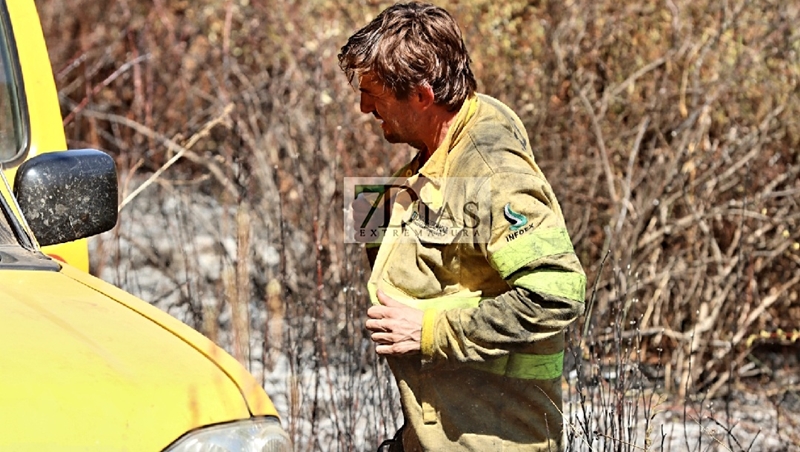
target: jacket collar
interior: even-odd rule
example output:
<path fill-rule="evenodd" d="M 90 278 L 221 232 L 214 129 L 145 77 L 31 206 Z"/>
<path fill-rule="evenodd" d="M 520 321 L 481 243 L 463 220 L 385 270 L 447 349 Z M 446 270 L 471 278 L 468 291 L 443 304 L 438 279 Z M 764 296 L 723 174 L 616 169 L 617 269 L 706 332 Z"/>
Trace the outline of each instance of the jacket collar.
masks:
<path fill-rule="evenodd" d="M 474 115 L 478 107 L 478 96 L 473 94 L 464 102 L 449 129 L 446 137 L 419 171 L 421 175 L 433 181 L 438 184 L 438 180 L 444 176 L 449 153 L 455 146 L 462 136 L 467 124 Z"/>

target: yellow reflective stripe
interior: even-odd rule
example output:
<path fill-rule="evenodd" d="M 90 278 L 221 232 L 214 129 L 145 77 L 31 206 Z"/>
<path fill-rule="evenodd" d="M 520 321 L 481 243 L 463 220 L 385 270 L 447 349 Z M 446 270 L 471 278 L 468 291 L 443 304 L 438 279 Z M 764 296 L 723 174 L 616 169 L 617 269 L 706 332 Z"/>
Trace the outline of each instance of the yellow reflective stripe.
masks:
<path fill-rule="evenodd" d="M 586 279 L 585 275 L 573 272 L 547 269 L 533 271 L 513 280 L 513 285 L 522 287 L 537 293 L 555 296 L 581 302 L 585 302 L 585 295 Z"/>
<path fill-rule="evenodd" d="M 504 279 L 517 270 L 531 262 L 545 257 L 575 252 L 566 228 L 536 228 L 532 232 L 524 234 L 510 242 L 491 256 L 492 263 Z"/>
<path fill-rule="evenodd" d="M 426 310 L 423 314 L 423 323 L 421 329 L 420 347 L 422 355 L 427 358 L 432 357 L 435 351 L 435 323 L 438 311 L 432 310 Z"/>
<path fill-rule="evenodd" d="M 473 363 L 469 364 L 474 368 L 498 375 L 502 375 L 511 378 L 545 380 L 560 378 L 563 373 L 563 364 L 564 352 L 562 351 L 557 353 L 548 355 L 541 355 L 513 353 L 507 356 L 480 363 Z"/>

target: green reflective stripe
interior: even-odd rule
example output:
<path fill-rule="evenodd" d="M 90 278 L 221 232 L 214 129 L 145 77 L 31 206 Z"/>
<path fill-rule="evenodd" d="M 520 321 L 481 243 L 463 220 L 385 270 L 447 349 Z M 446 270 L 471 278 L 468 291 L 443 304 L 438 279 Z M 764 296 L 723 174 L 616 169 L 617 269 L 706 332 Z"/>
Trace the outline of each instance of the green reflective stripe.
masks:
<path fill-rule="evenodd" d="M 537 229 L 517 237 L 492 255 L 491 259 L 493 264 L 504 279 L 523 266 L 531 262 L 545 257 L 575 252 L 566 228 L 547 228 Z"/>
<path fill-rule="evenodd" d="M 555 296 L 581 302 L 585 302 L 585 293 L 586 279 L 585 275 L 573 272 L 553 270 L 535 270 L 514 280 L 513 285 L 522 287 L 537 293 Z"/>
<path fill-rule="evenodd" d="M 525 379 L 548 380 L 562 377 L 563 371 L 563 365 L 564 351 L 558 353 L 547 355 L 523 354 L 516 353 L 493 360 L 480 363 L 470 363 L 471 367 L 498 375 L 503 375 L 512 378 Z"/>

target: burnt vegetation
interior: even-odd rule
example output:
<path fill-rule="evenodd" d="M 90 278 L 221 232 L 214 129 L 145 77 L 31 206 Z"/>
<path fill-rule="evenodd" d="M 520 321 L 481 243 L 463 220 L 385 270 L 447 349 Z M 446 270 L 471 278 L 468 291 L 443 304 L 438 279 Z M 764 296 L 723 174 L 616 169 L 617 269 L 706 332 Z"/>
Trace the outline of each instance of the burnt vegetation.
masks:
<path fill-rule="evenodd" d="M 527 126 L 539 163 L 559 196 L 575 246 L 588 274 L 587 313 L 570 332 L 569 391 L 580 412 L 566 432 L 574 449 L 638 450 L 663 448 L 665 434 L 653 423 L 656 400 L 677 400 L 685 423 L 700 423 L 707 400 L 730 400 L 749 387 L 767 396 L 780 416 L 784 444 L 797 443 L 785 401 L 797 394 L 797 376 L 785 371 L 797 353 L 800 318 L 800 181 L 800 9 L 795 3 L 770 0 L 561 1 L 478 0 L 443 3 L 462 23 L 480 90 L 513 106 Z M 255 373 L 267 377 L 279 356 L 287 355 L 290 372 L 284 414 L 299 450 L 362 450 L 394 432 L 397 411 L 386 370 L 373 354 L 364 330 L 366 264 L 359 245 L 343 243 L 343 177 L 384 175 L 408 160 L 412 151 L 387 146 L 374 124 L 357 110 L 357 95 L 338 69 L 336 55 L 347 37 L 388 4 L 371 1 L 169 0 L 68 1 L 37 0 L 52 60 L 70 147 L 95 147 L 113 154 L 121 174 L 124 204 L 147 190 L 180 200 L 198 192 L 216 200 L 227 212 L 211 220 L 221 272 L 205 276 L 191 246 L 184 246 L 182 266 L 140 237 L 126 237 L 124 223 L 134 221 L 124 207 L 116 240 L 129 240 L 174 288 L 169 303 L 183 306 L 184 320 L 222 344 Z M 702 428 L 700 445 L 686 437 L 687 450 L 711 445 L 726 450 L 750 450 L 753 444 L 737 440 L 734 420 L 715 417 L 717 436 Z M 191 244 L 197 219 L 189 207 L 164 213 L 171 241 Z M 129 259 L 118 246 L 99 249 L 111 259 L 93 258 L 94 270 Z M 136 277 L 118 272 L 115 282 L 137 292 Z M 378 406 L 380 416 L 364 420 L 362 406 Z M 363 380 L 365 374 L 383 376 L 379 386 Z M 630 429 L 641 421 L 649 423 L 638 437 Z M 607 418 L 586 410 L 613 407 Z M 346 378 L 329 379 L 328 369 L 338 369 Z"/>

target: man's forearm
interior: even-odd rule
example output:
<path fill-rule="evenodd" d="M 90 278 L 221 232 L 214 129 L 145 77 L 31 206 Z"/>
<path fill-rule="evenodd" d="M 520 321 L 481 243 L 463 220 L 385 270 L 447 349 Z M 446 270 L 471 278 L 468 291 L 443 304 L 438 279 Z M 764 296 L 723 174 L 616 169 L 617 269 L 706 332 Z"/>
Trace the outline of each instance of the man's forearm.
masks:
<path fill-rule="evenodd" d="M 572 300 L 552 298 L 544 298 L 537 294 L 521 288 L 516 288 L 511 291 L 495 299 L 485 300 L 477 308 L 455 309 L 439 313 L 433 326 L 435 330 L 431 337 L 432 343 L 428 344 L 423 340 L 422 349 L 429 351 L 430 356 L 425 356 L 430 363 L 443 359 L 461 362 L 474 361 L 482 361 L 488 357 L 502 355 L 515 350 L 523 350 L 532 344 L 559 333 L 583 312 L 583 304 Z M 423 337 L 427 336 L 423 330 Z"/>

